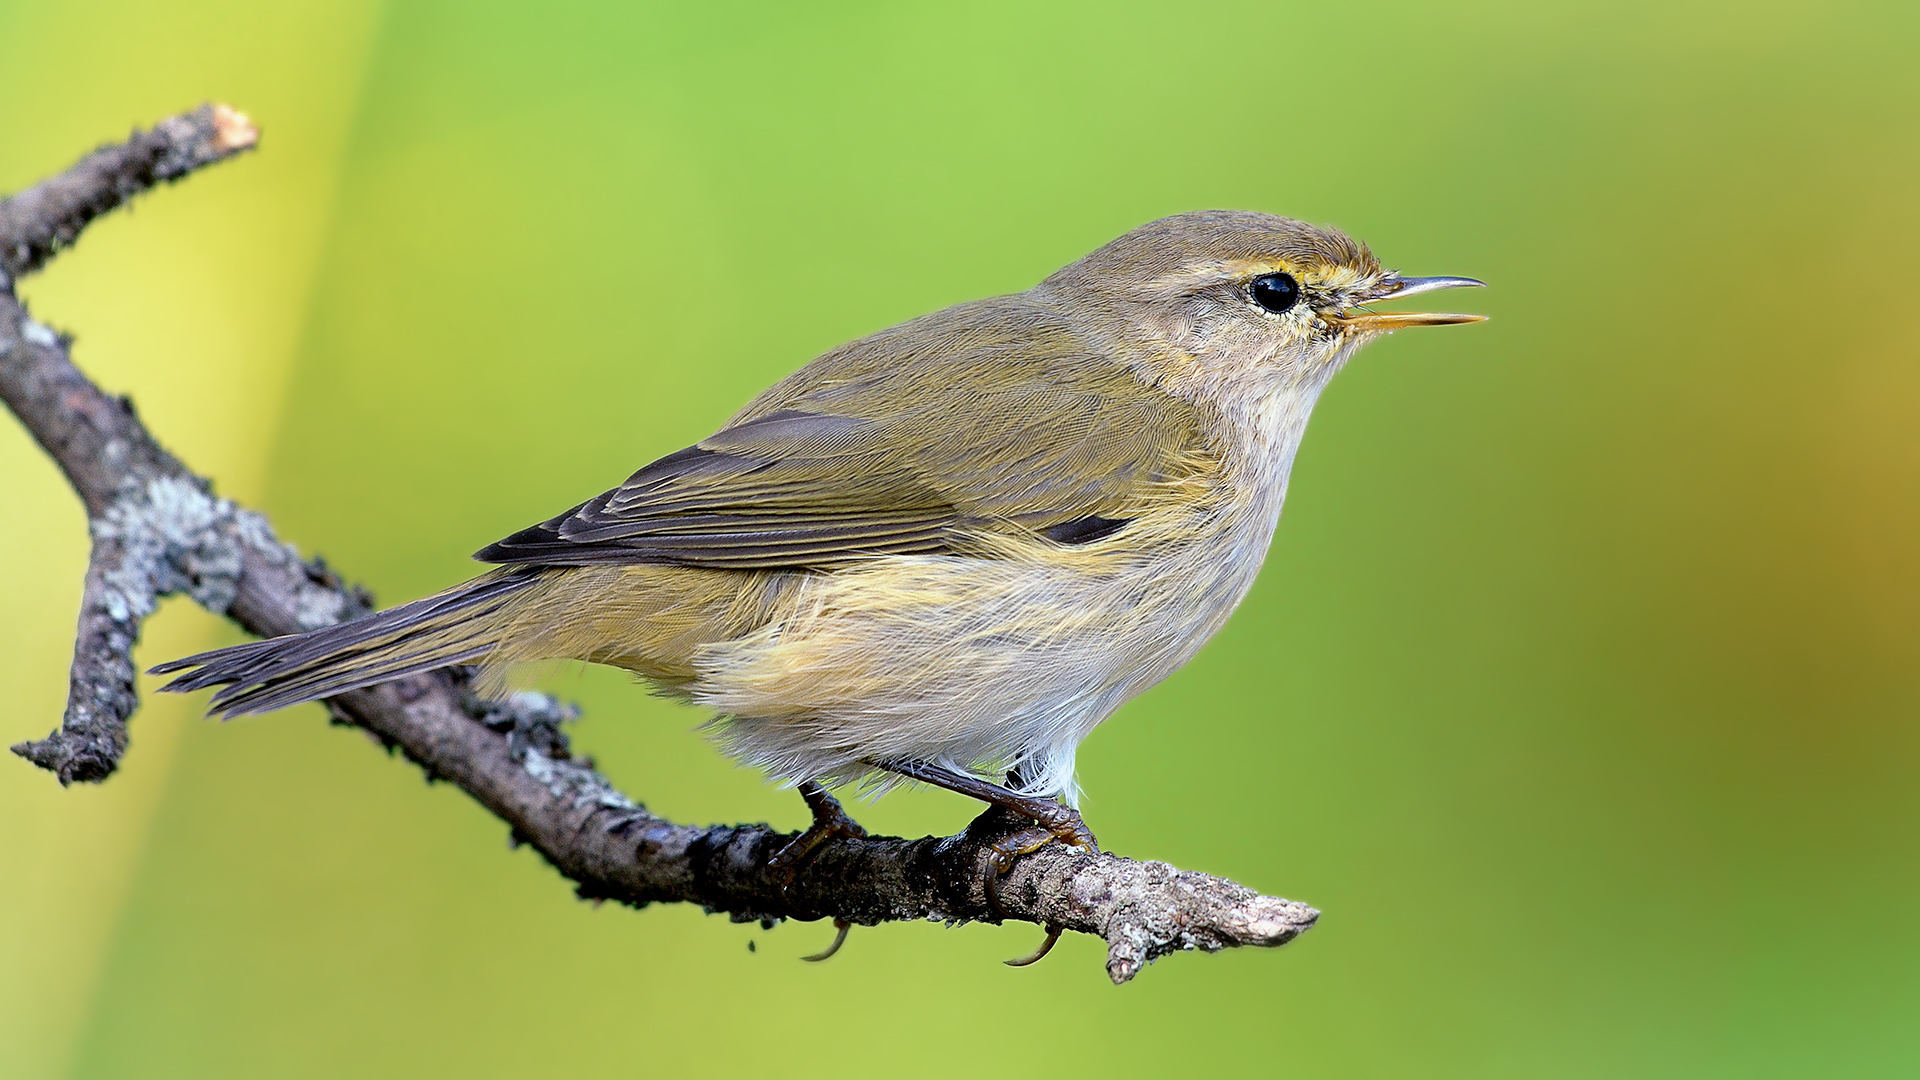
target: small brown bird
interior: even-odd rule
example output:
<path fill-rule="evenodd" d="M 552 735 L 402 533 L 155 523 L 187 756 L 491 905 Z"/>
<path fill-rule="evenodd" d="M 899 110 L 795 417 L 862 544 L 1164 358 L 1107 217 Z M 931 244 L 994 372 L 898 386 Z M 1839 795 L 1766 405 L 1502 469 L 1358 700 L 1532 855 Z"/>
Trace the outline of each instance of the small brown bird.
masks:
<path fill-rule="evenodd" d="M 1191 659 L 1248 592 L 1274 533 L 1296 450 L 1319 392 L 1363 343 L 1397 328 L 1479 321 L 1476 315 L 1369 312 L 1365 305 L 1481 281 L 1397 275 L 1345 234 L 1258 212 L 1195 212 L 1162 219 L 1130 232 L 1019 294 L 959 304 L 827 352 L 759 396 L 711 437 L 643 467 L 617 487 L 481 550 L 476 558 L 502 567 L 436 595 L 337 626 L 200 654 L 154 670 L 195 669 L 164 688 L 180 692 L 224 684 L 211 703 L 217 714 L 258 713 L 449 665 L 481 664 L 485 686 L 504 687 L 514 665 L 563 658 L 624 667 L 663 692 L 715 711 L 722 746 L 740 760 L 797 785 L 815 812 L 815 827 L 775 859 L 788 869 L 829 834 L 854 830 L 824 786 L 866 780 L 883 788 L 904 778 L 949 788 L 1037 822 L 1003 841 L 1006 857 L 1057 839 L 1092 848 L 1094 838 L 1073 809 L 1075 748 L 1103 719 Z"/>

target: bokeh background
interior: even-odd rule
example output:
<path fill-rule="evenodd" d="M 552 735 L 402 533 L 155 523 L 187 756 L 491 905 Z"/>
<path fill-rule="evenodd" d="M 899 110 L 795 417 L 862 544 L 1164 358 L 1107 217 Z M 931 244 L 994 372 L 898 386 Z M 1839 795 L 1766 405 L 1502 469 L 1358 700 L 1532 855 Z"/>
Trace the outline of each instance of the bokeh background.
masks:
<path fill-rule="evenodd" d="M 1097 941 L 1071 939 L 1036 969 L 1004 969 L 1036 929 L 899 925 L 859 930 L 829 965 L 795 963 L 829 938 L 823 923 L 741 927 L 682 908 L 590 908 L 485 813 L 307 707 L 218 726 L 196 719 L 201 700 L 149 699 L 120 776 L 68 791 L 23 763 L 0 759 L 0 1072 L 10 1077 L 452 1075 L 1147 1075 L 1206 1070 L 1313 1076 L 1913 1076 L 1920 1059 L 1920 332 L 1912 283 L 1920 233 L 1920 10 L 1909 4 L 1480 2 L 892 5 L 2 2 L 0 190 L 16 190 L 99 142 L 210 98 L 250 110 L 266 132 L 262 148 L 102 222 L 26 291 L 40 317 L 78 333 L 77 358 L 193 464 L 390 602 L 425 594 L 473 572 L 465 554 L 705 434 L 760 387 L 840 341 L 956 301 L 1018 289 L 1135 224 L 1193 207 L 1257 208 L 1342 225 L 1406 271 L 1482 276 L 1487 325 L 1396 335 L 1339 377 L 1315 417 L 1268 567 L 1244 609 L 1194 663 L 1094 735 L 1081 754 L 1089 820 L 1112 849 L 1220 873 L 1323 908 L 1321 927 L 1281 952 L 1169 957 L 1124 989 L 1106 985 Z M 0 422 L 0 736 L 39 737 L 59 718 L 86 539 L 80 509 L 23 433 Z M 678 820 L 804 822 L 800 801 L 716 756 L 692 730 L 701 717 L 594 669 L 555 682 L 589 709 L 576 737 L 629 790 Z M 960 827 L 974 807 L 940 792 L 904 792 L 858 810 L 869 827 L 915 835 Z M 235 639 L 220 622 L 176 600 L 148 629 L 144 662 Z"/>

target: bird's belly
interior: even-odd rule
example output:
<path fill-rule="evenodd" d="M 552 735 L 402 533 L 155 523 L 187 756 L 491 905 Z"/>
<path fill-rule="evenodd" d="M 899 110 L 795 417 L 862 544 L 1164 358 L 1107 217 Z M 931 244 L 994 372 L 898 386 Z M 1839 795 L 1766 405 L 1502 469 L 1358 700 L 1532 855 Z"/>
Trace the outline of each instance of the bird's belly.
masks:
<path fill-rule="evenodd" d="M 1210 541 L 1170 546 L 1158 554 L 1073 558 L 884 557 L 804 581 L 776 617 L 750 635 L 700 648 L 690 696 L 728 718 L 721 738 L 737 755 L 782 777 L 850 780 L 868 772 L 873 761 L 930 760 L 955 768 L 997 769 L 1025 761 L 1035 789 L 1071 792 L 1073 749 L 1112 710 L 1182 666 L 1223 623 L 1256 575 L 1270 529 L 1258 536 L 1217 535 Z"/>

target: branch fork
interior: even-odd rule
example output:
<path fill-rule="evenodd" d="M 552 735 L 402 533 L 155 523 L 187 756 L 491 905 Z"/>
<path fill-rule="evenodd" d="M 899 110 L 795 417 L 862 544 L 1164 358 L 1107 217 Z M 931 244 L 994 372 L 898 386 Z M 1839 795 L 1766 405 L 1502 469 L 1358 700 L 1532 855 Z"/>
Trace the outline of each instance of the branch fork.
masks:
<path fill-rule="evenodd" d="M 837 837 L 820 845 L 789 884 L 766 864 L 794 836 L 763 825 L 688 827 L 655 816 L 570 753 L 562 725 L 578 711 L 536 692 L 485 701 L 472 693 L 467 670 L 455 668 L 343 694 L 326 702 L 337 722 L 362 728 L 436 777 L 458 785 L 573 882 L 580 898 L 628 903 L 687 902 L 740 922 L 831 918 L 839 925 L 922 919 L 953 923 L 1012 919 L 1102 937 L 1108 945 L 1107 973 L 1120 984 L 1168 952 L 1282 945 L 1314 925 L 1317 911 L 1209 875 L 1052 845 L 1019 858 L 986 896 L 992 838 L 967 832 L 947 838 Z M 128 722 L 138 705 L 132 650 L 143 622 L 163 597 L 181 594 L 257 636 L 275 636 L 328 625 L 372 610 L 367 596 L 277 538 L 266 518 L 213 495 L 211 482 L 194 474 L 156 442 L 125 400 L 107 395 L 72 364 L 69 340 L 29 317 L 13 286 L 75 241 L 89 222 L 144 191 L 255 147 L 259 134 L 243 113 L 210 104 L 91 154 L 62 174 L 0 202 L 0 396 L 61 469 L 88 510 L 92 548 L 81 605 L 68 704 L 60 729 L 12 750 L 67 783 L 106 780 L 128 746 Z"/>

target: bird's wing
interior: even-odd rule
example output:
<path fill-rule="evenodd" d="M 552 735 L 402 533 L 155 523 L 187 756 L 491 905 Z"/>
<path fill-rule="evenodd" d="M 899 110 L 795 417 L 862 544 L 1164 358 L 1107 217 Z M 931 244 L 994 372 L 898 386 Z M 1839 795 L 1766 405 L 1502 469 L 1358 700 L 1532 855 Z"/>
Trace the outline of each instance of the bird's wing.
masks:
<path fill-rule="evenodd" d="M 938 313 L 831 352 L 761 396 L 721 432 L 636 471 L 624 484 L 546 522 L 515 533 L 476 554 L 484 562 L 557 565 L 665 563 L 734 568 L 822 566 L 864 555 L 974 550 L 991 534 L 1041 536 L 1065 544 L 1096 542 L 1152 508 L 1192 495 L 1192 480 L 1213 462 L 1195 407 L 1145 384 L 1123 364 L 1101 354 L 1042 306 L 1003 297 Z"/>

